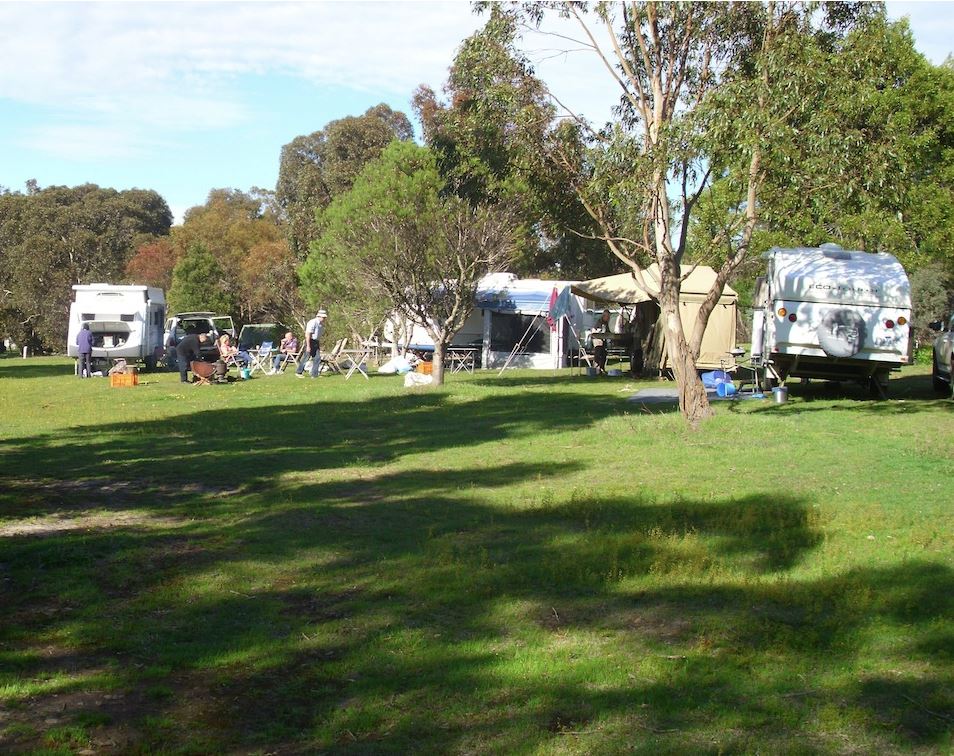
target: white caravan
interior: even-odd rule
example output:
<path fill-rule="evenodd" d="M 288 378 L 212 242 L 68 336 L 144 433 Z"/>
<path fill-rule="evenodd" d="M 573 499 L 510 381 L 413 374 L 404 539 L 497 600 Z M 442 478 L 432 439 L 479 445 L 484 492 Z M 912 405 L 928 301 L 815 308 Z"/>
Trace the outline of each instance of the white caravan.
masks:
<path fill-rule="evenodd" d="M 884 397 L 888 374 L 911 361 L 912 342 L 910 336 L 911 298 L 909 281 L 903 268 L 894 256 L 845 250 L 834 244 L 826 244 L 819 248 L 774 248 L 762 255 L 768 262 L 767 275 L 757 280 L 753 323 L 752 358 L 764 366 L 768 383 L 794 377 L 859 381 L 871 387 L 872 391 Z"/>
<path fill-rule="evenodd" d="M 151 370 L 163 353 L 163 326 L 165 314 L 165 299 L 162 289 L 138 285 L 116 285 L 97 283 L 86 285 L 74 285 L 75 298 L 70 307 L 67 343 L 69 357 L 78 357 L 76 338 L 84 324 L 89 324 L 93 339 L 93 362 L 108 366 L 111 360 L 123 358 L 130 362 L 142 362 Z"/>

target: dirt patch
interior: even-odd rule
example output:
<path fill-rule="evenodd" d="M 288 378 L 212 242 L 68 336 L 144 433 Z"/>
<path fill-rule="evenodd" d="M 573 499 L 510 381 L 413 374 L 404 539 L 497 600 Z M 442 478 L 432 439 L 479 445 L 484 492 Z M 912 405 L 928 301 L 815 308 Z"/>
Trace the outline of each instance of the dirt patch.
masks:
<path fill-rule="evenodd" d="M 0 524 L 0 537 L 27 536 L 43 536 L 72 531 L 85 531 L 135 527 L 147 529 L 180 527 L 188 523 L 187 519 L 158 516 L 136 511 L 76 512 L 69 516 L 56 514 L 30 518 L 16 522 Z"/>
<path fill-rule="evenodd" d="M 145 510 L 144 505 L 154 508 L 173 505 L 187 498 L 220 496 L 238 493 L 238 490 L 195 483 L 173 485 L 151 481 L 125 481 L 94 479 L 74 481 L 13 479 L 3 478 L 0 482 L 4 490 L 4 497 L 12 501 L 10 505 L 0 507 L 0 516 L 12 521 L 0 524 L 0 537 L 53 535 L 69 531 L 85 531 L 132 527 L 150 529 L 176 528 L 188 523 L 189 519 L 155 514 Z"/>

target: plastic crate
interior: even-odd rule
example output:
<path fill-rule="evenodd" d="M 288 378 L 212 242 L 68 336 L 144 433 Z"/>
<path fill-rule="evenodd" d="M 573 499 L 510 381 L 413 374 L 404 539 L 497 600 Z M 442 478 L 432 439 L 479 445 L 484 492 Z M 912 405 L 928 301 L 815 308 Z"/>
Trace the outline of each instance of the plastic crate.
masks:
<path fill-rule="evenodd" d="M 416 372 L 423 374 L 432 374 L 432 363 L 428 361 L 421 361 L 416 368 Z"/>
<path fill-rule="evenodd" d="M 125 373 L 119 373 L 110 375 L 110 387 L 130 387 L 138 385 L 138 375 L 135 370 Z"/>

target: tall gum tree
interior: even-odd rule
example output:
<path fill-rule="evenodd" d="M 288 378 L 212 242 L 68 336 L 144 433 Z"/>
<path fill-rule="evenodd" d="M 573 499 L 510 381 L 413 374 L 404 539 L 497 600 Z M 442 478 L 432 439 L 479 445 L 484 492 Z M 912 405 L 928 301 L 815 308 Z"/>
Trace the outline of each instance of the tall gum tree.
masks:
<path fill-rule="evenodd" d="M 652 258 L 660 268 L 659 296 L 669 360 L 677 384 L 681 412 L 693 426 L 713 414 L 695 367 L 705 327 L 727 281 L 746 259 L 759 219 L 759 194 L 774 155 L 792 115 L 809 106 L 805 88 L 813 73 L 809 67 L 790 68 L 790 51 L 814 34 L 839 35 L 860 15 L 856 4 L 839 4 L 834 12 L 816 13 L 818 6 L 798 3 L 677 3 L 633 2 L 598 4 L 591 9 L 577 2 L 514 6 L 509 11 L 534 24 L 547 12 L 557 12 L 575 22 L 579 30 L 578 44 L 599 57 L 621 94 L 617 120 L 597 134 L 582 117 L 576 118 L 582 130 L 591 132 L 594 147 L 583 155 L 575 187 L 609 248 L 642 281 L 641 262 Z M 725 195 L 733 193 L 712 236 L 699 240 L 692 259 L 714 263 L 717 276 L 686 339 L 678 301 L 693 213 L 716 179 L 731 174 L 734 180 L 721 188 Z M 730 84 L 734 95 L 729 107 L 712 107 L 709 103 Z M 557 150 L 554 157 L 570 167 L 576 157 Z M 727 136 L 733 149 L 717 149 Z"/>

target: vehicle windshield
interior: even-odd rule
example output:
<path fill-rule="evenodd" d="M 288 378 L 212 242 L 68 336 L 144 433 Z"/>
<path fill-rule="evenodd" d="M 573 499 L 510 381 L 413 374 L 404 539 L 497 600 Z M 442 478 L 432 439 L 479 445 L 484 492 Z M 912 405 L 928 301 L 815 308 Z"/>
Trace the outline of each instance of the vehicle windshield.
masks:
<path fill-rule="evenodd" d="M 216 329 L 220 334 L 224 333 L 228 333 L 232 339 L 236 338 L 236 333 L 233 321 L 231 316 L 216 316 L 211 319 Z"/>

